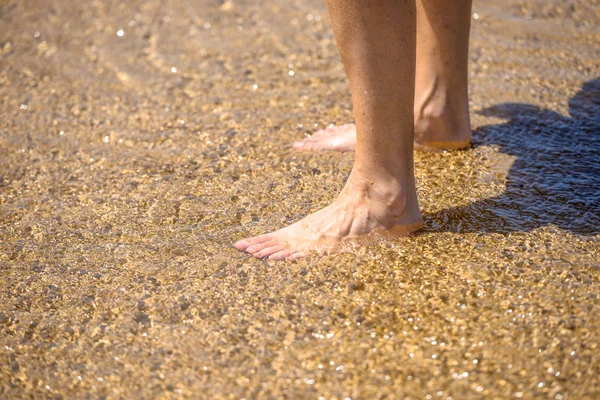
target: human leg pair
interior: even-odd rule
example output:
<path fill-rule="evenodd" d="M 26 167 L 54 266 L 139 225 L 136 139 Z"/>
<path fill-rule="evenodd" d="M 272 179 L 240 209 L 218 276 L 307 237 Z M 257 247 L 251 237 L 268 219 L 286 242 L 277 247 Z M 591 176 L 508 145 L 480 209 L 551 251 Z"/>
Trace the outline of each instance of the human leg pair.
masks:
<path fill-rule="evenodd" d="M 339 249 L 347 245 L 369 241 L 373 236 L 402 236 L 421 228 L 421 216 L 417 201 L 413 165 L 413 140 L 419 145 L 445 145 L 456 143 L 470 136 L 468 125 L 468 111 L 453 103 L 457 98 L 466 103 L 466 60 L 467 44 L 454 43 L 448 38 L 455 29 L 468 38 L 468 26 L 456 26 L 464 16 L 470 14 L 470 2 L 463 0 L 453 2 L 454 8 L 442 0 L 390 0 L 327 0 L 327 6 L 338 48 L 348 76 L 356 120 L 355 163 L 345 187 L 331 205 L 287 227 L 271 233 L 238 241 L 234 247 L 260 258 L 267 257 L 272 260 L 291 259 L 302 257 L 313 251 L 320 252 Z M 430 69 L 415 72 L 416 66 L 424 67 L 430 61 Z M 417 49 L 417 38 L 421 38 L 424 48 Z M 463 91 L 452 91 L 463 82 L 465 86 Z M 445 12 L 453 12 L 454 21 Z M 464 55 L 461 66 L 458 53 Z M 417 13 L 421 18 L 417 29 Z M 456 112 L 467 113 L 456 117 Z"/>

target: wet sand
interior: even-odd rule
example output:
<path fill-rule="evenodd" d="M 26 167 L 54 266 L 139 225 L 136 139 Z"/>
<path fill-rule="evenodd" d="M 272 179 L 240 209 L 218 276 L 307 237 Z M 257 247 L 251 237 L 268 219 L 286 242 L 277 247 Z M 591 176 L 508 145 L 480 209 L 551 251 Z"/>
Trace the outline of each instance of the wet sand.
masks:
<path fill-rule="evenodd" d="M 425 225 L 420 235 L 325 258 L 310 258 L 294 263 L 273 263 L 249 258 L 231 247 L 235 239 L 274 230 L 326 205 L 338 193 L 350 171 L 354 155 L 295 153 L 290 144 L 319 127 L 353 120 L 349 93 L 323 4 L 319 1 L 232 2 L 175 0 L 69 2 L 65 1 L 0 1 L 0 398 L 163 398 L 418 399 L 515 398 L 600 399 L 600 67 L 600 8 L 597 0 L 475 1 L 470 72 L 474 148 L 464 152 L 416 155 L 416 176 Z"/>

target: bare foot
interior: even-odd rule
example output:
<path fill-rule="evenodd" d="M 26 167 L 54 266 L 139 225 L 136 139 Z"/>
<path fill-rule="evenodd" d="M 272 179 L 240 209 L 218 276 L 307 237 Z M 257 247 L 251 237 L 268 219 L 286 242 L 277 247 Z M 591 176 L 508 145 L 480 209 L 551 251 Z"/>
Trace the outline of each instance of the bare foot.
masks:
<path fill-rule="evenodd" d="M 310 253 L 329 253 L 343 251 L 355 245 L 369 243 L 382 237 L 394 237 L 405 236 L 421 228 L 422 222 L 413 181 L 407 186 L 410 190 L 404 190 L 400 184 L 394 179 L 371 181 L 360 177 L 353 172 L 339 196 L 332 204 L 281 230 L 259 236 L 238 241 L 235 246 L 238 250 L 247 252 L 258 258 L 268 258 L 272 260 L 291 260 L 307 256 Z"/>
<path fill-rule="evenodd" d="M 415 136 L 414 149 L 426 152 L 441 152 L 447 150 L 458 150 L 470 147 L 471 141 L 471 133 L 470 129 L 457 129 L 452 128 L 452 133 L 446 126 L 447 124 L 439 118 L 423 118 L 415 122 Z M 356 126 L 353 124 L 347 124 L 339 126 L 334 126 L 333 124 L 328 127 L 318 131 L 301 141 L 294 143 L 294 148 L 299 150 L 308 151 L 336 151 L 341 152 L 354 151 L 356 143 Z"/>
<path fill-rule="evenodd" d="M 299 150 L 314 151 L 334 151 L 343 152 L 354 151 L 356 143 L 356 126 L 353 124 L 348 124 L 337 126 L 330 124 L 327 128 L 319 130 L 301 141 L 294 143 L 294 148 Z"/>

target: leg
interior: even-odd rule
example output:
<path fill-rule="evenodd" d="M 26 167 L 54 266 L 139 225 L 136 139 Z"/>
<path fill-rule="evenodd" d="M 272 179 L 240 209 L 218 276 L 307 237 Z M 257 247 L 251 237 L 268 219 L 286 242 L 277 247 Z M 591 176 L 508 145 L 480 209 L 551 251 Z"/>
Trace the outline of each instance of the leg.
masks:
<path fill-rule="evenodd" d="M 468 48 L 472 0 L 419 0 L 417 4 L 418 23 L 417 34 L 418 41 L 417 54 L 417 66 L 415 97 L 415 144 L 418 149 L 457 149 L 469 147 L 471 138 L 468 101 Z"/>
<path fill-rule="evenodd" d="M 311 251 L 337 250 L 343 245 L 358 242 L 362 243 L 375 235 L 404 235 L 420 228 L 421 217 L 417 202 L 413 168 L 413 109 L 416 49 L 416 13 L 414 0 L 327 0 L 327 5 L 339 51 L 348 76 L 356 118 L 357 135 L 355 164 L 346 185 L 336 200 L 329 206 L 288 227 L 272 233 L 239 241 L 235 247 L 259 257 L 268 257 L 274 260 L 300 257 Z"/>
<path fill-rule="evenodd" d="M 468 48 L 471 8 L 472 0 L 459 0 L 450 2 L 446 0 L 417 0 L 417 56 L 415 102 L 415 147 L 420 150 L 437 150 L 466 148 L 470 145 L 471 132 L 468 109 Z M 353 123 L 336 127 L 331 127 L 318 131 L 310 137 L 293 145 L 296 149 L 314 151 L 327 150 L 344 152 L 354 150 L 356 141 L 356 129 Z"/>

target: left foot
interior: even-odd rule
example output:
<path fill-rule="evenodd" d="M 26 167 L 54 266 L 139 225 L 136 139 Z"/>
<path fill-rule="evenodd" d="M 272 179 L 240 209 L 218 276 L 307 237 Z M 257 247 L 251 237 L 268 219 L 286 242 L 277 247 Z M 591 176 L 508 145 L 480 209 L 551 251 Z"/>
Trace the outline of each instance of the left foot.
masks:
<path fill-rule="evenodd" d="M 471 137 L 470 128 L 453 130 L 445 129 L 442 118 L 422 118 L 416 122 L 414 149 L 425 152 L 440 152 L 448 150 L 459 150 L 469 148 L 471 144 Z M 317 131 L 301 141 L 294 142 L 293 147 L 298 150 L 309 151 L 330 151 L 345 152 L 354 151 L 356 146 L 356 128 L 355 124 L 347 124 L 336 126 L 332 124 L 326 128 Z"/>
<path fill-rule="evenodd" d="M 448 93 L 442 90 L 438 93 L 425 91 L 427 95 L 424 100 L 416 101 L 414 119 L 414 148 L 419 151 L 434 152 L 441 152 L 447 150 L 458 150 L 470 147 L 472 135 L 469 118 L 467 101 L 459 99 L 447 101 Z M 301 141 L 295 142 L 293 146 L 296 150 L 311 151 L 329 151 L 346 152 L 355 150 L 357 138 L 355 124 L 348 124 L 337 126 L 332 124 L 326 128 L 318 131 Z"/>
<path fill-rule="evenodd" d="M 395 179 L 381 179 L 378 174 L 375 181 L 362 178 L 353 172 L 338 198 L 330 205 L 289 226 L 275 232 L 238 241 L 235 246 L 238 250 L 247 252 L 258 258 L 268 258 L 272 260 L 291 260 L 304 257 L 311 253 L 329 253 L 342 251 L 357 244 L 366 244 L 382 237 L 401 237 L 420 229 L 422 222 L 413 183 L 402 185 Z"/>

